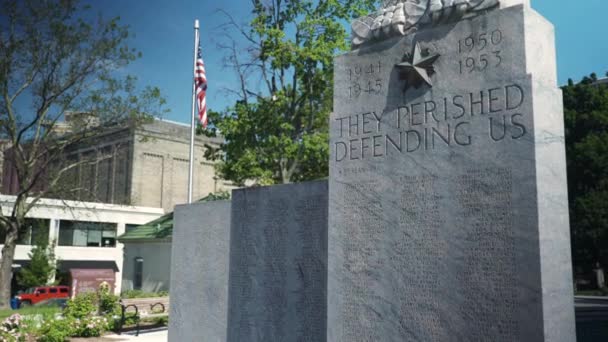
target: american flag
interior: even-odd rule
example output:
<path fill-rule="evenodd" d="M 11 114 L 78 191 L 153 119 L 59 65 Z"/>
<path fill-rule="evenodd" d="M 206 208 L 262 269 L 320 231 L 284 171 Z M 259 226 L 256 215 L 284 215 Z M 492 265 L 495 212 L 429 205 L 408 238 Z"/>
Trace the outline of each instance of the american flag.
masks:
<path fill-rule="evenodd" d="M 203 128 L 207 128 L 208 121 L 206 101 L 207 81 L 205 69 L 204 64 L 202 57 L 202 51 L 199 43 L 195 68 L 194 78 L 195 84 L 197 104 L 198 104 L 199 120 Z"/>

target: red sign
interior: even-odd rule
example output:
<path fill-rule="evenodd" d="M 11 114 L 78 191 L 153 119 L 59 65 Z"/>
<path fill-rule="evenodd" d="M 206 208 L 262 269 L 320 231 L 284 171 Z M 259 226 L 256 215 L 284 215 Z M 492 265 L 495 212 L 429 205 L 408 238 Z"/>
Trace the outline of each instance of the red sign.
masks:
<path fill-rule="evenodd" d="M 97 292 L 102 285 L 109 285 L 110 293 L 114 293 L 115 287 L 115 272 L 111 269 L 71 269 L 70 272 L 72 284 L 71 287 L 71 292 L 73 297 L 80 293 L 91 292 Z"/>

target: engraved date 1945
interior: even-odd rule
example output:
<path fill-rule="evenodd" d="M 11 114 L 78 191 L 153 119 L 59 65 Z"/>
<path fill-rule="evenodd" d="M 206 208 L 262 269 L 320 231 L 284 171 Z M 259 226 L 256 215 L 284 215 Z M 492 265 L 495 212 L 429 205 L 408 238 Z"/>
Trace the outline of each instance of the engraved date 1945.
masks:
<path fill-rule="evenodd" d="M 372 63 L 365 65 L 356 65 L 349 69 L 348 70 L 348 74 L 350 85 L 348 88 L 349 98 L 358 98 L 364 93 L 371 95 L 378 95 L 382 92 L 383 84 L 382 78 L 380 76 L 382 65 L 381 61 L 376 63 Z"/>

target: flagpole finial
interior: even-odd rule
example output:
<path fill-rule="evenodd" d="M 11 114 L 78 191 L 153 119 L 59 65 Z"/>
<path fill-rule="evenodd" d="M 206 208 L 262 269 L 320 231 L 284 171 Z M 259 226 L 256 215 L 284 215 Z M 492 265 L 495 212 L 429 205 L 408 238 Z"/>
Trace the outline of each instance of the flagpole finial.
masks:
<path fill-rule="evenodd" d="M 195 20 L 194 27 L 195 29 L 199 29 L 199 20 L 197 20 L 199 19 Z"/>

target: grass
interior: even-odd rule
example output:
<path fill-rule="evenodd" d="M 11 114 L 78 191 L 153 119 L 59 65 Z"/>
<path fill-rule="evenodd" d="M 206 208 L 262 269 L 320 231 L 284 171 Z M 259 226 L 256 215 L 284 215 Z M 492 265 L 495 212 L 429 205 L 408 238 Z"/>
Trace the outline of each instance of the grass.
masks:
<path fill-rule="evenodd" d="M 602 289 L 604 290 L 588 290 L 578 291 L 577 290 L 576 295 L 581 296 L 608 296 L 608 290 L 606 289 Z"/>
<path fill-rule="evenodd" d="M 0 321 L 12 315 L 17 313 L 23 316 L 32 315 L 49 315 L 61 312 L 61 309 L 57 307 L 28 307 L 15 310 L 8 309 L 0 310 Z"/>
<path fill-rule="evenodd" d="M 127 290 L 121 294 L 121 297 L 125 299 L 146 298 L 167 297 L 168 297 L 168 292 L 164 291 L 156 292 L 147 292 L 140 290 Z"/>

